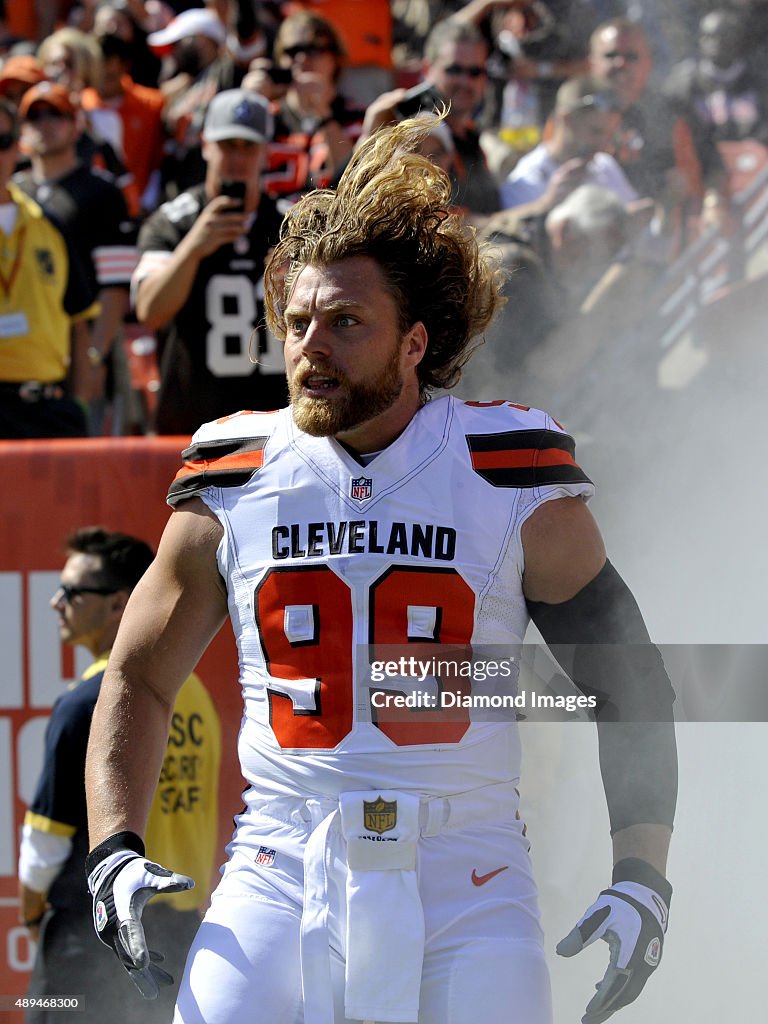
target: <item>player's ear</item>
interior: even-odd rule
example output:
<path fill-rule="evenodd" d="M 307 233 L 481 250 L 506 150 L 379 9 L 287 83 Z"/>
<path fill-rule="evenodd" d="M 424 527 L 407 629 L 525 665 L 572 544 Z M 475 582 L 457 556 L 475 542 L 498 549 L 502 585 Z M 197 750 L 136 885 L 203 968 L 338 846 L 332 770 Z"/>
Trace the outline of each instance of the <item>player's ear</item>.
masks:
<path fill-rule="evenodd" d="M 423 358 L 426 351 L 428 340 L 427 331 L 425 326 L 422 321 L 417 321 L 405 334 L 403 340 L 403 350 L 409 364 L 413 366 L 418 365 Z"/>
<path fill-rule="evenodd" d="M 129 590 L 121 590 L 110 596 L 110 612 L 119 620 L 122 616 L 125 610 L 130 594 Z"/>

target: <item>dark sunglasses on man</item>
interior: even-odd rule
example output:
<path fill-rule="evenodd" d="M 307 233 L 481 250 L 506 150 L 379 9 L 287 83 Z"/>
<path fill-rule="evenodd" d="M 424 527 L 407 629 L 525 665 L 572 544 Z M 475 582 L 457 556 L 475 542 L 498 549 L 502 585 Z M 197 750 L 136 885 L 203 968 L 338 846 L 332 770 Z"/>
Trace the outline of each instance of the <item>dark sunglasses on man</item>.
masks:
<path fill-rule="evenodd" d="M 463 75 L 476 79 L 486 74 L 485 67 L 478 65 L 472 65 L 466 66 L 454 63 L 444 68 L 444 73 L 452 77 L 457 77 Z"/>
<path fill-rule="evenodd" d="M 44 120 L 53 120 L 57 121 L 65 119 L 71 119 L 71 117 L 56 108 L 48 106 L 36 106 L 31 108 L 26 116 L 25 120 L 30 123 L 38 123 Z"/>
<path fill-rule="evenodd" d="M 117 593 L 119 588 L 109 587 L 96 587 L 69 585 L 60 583 L 56 593 L 61 593 L 66 603 L 72 604 L 75 597 L 84 594 L 95 594 L 107 596 Z"/>
<path fill-rule="evenodd" d="M 324 53 L 331 53 L 335 51 L 329 45 L 316 42 L 312 43 L 298 44 L 283 48 L 283 54 L 292 60 L 301 54 L 308 57 L 317 56 Z"/>

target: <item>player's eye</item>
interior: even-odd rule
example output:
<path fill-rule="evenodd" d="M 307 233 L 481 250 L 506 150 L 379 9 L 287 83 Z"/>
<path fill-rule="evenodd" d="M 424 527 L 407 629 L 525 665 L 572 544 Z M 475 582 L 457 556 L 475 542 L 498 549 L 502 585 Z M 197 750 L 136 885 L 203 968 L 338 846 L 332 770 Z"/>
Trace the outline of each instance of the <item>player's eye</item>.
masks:
<path fill-rule="evenodd" d="M 338 326 L 343 327 L 349 327 L 353 326 L 358 322 L 355 318 L 351 316 L 346 314 L 342 314 L 337 318 L 336 322 Z"/>
<path fill-rule="evenodd" d="M 294 335 L 298 335 L 304 333 L 307 328 L 307 321 L 303 318 L 296 317 L 294 318 L 288 318 L 287 325 L 288 332 Z"/>

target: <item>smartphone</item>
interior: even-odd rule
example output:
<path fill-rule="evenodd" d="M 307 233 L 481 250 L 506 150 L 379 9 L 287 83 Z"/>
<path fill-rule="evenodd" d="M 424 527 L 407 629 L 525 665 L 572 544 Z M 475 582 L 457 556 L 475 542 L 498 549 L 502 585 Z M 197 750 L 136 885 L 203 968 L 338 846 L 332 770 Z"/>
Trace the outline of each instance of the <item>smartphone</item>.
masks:
<path fill-rule="evenodd" d="M 232 206 L 228 209 L 233 212 L 243 211 L 246 192 L 246 182 L 238 180 L 232 180 L 228 179 L 221 182 L 220 195 L 226 196 L 239 202 L 238 206 Z"/>
<path fill-rule="evenodd" d="M 286 68 L 274 64 L 266 70 L 266 73 L 274 85 L 285 86 L 290 85 L 292 81 L 292 72 L 291 68 Z"/>
<path fill-rule="evenodd" d="M 430 112 L 441 105 L 442 99 L 430 83 L 424 82 L 414 87 L 407 92 L 396 108 L 398 116 L 402 118 L 413 117 L 422 110 Z"/>

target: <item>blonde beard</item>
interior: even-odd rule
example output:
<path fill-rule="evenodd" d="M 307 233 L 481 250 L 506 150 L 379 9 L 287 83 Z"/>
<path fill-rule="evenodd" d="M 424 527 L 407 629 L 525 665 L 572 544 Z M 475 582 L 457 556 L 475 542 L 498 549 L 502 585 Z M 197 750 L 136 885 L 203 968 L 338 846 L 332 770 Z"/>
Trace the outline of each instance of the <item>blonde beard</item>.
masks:
<path fill-rule="evenodd" d="M 346 428 L 338 426 L 338 422 L 342 419 L 340 415 L 341 411 L 335 403 L 330 400 L 318 399 L 310 399 L 302 395 L 295 397 L 292 394 L 291 399 L 294 421 L 301 431 L 314 436 L 330 436 Z"/>
<path fill-rule="evenodd" d="M 294 420 L 299 429 L 312 436 L 333 436 L 348 431 L 388 410 L 401 395 L 404 383 L 400 369 L 400 345 L 397 344 L 389 361 L 377 377 L 364 383 L 351 384 L 344 375 L 334 371 L 344 391 L 343 395 L 332 398 L 310 398 L 302 393 L 300 384 L 290 381 L 289 391 Z"/>

